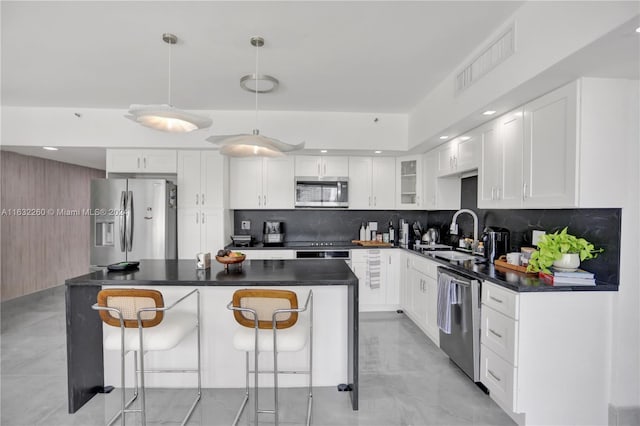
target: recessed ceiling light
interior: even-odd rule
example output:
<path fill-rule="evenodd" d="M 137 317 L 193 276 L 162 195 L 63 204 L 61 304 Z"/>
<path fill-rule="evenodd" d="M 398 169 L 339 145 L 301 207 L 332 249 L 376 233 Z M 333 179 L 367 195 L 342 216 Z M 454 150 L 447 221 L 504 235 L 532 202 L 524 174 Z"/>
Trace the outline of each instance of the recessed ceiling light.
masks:
<path fill-rule="evenodd" d="M 329 151 L 322 149 L 324 150 L 319 151 L 322 153 L 326 153 Z"/>
<path fill-rule="evenodd" d="M 484 115 L 492 115 L 496 113 L 496 111 L 494 110 L 488 110 L 482 113 Z"/>
<path fill-rule="evenodd" d="M 377 150 L 373 152 L 376 154 L 380 154 L 383 152 L 379 150 Z"/>
<path fill-rule="evenodd" d="M 638 27 L 638 29 L 637 27 L 635 31 L 638 33 L 640 33 L 640 27 Z"/>
<path fill-rule="evenodd" d="M 465 141 L 471 139 L 471 137 L 467 136 L 463 136 L 459 138 L 461 139 L 459 140 Z"/>
<path fill-rule="evenodd" d="M 442 136 L 440 136 L 441 141 L 442 140 L 445 140 L 449 138 L 448 136 L 444 135 Z"/>
<path fill-rule="evenodd" d="M 45 150 L 54 151 L 55 151 L 59 150 L 57 149 L 59 148 L 46 146 L 42 148 Z"/>

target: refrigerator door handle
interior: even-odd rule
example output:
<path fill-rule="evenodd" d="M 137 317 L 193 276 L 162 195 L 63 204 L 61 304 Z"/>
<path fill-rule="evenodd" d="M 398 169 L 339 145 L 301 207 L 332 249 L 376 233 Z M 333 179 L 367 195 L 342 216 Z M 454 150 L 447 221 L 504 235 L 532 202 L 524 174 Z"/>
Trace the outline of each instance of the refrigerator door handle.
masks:
<path fill-rule="evenodd" d="M 119 226 L 120 248 L 123 253 L 125 250 L 125 225 L 124 221 L 126 213 L 125 209 L 126 199 L 126 191 L 122 191 L 121 194 L 120 204 L 119 219 Z"/>
<path fill-rule="evenodd" d="M 133 199 L 133 195 L 132 191 L 128 191 L 127 193 L 126 208 L 125 212 L 126 216 L 126 249 L 128 252 L 132 251 L 133 225 L 133 211 L 132 213 L 133 205 L 132 207 Z"/>

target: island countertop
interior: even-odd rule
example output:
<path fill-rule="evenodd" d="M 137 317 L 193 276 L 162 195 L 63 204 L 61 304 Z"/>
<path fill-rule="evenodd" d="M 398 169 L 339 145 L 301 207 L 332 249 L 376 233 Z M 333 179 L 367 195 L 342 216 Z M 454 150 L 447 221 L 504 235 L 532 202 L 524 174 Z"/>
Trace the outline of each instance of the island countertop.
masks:
<path fill-rule="evenodd" d="M 280 286 L 329 285 L 357 285 L 357 278 L 345 262 L 340 260 L 245 260 L 240 269 L 239 265 L 230 265 L 227 273 L 223 265 L 212 259 L 211 268 L 197 271 L 195 260 L 141 260 L 138 270 L 111 272 L 105 269 L 66 280 L 67 285 L 163 285 L 218 286 L 261 285 Z"/>

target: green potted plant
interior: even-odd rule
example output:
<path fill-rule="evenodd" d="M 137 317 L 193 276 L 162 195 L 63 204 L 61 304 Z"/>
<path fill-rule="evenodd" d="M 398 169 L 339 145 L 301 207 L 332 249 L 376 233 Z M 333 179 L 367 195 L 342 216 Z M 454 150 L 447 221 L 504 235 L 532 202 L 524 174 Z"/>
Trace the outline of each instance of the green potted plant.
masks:
<path fill-rule="evenodd" d="M 538 249 L 532 253 L 527 269 L 528 272 L 541 272 L 550 273 L 549 267 L 554 266 L 558 268 L 571 269 L 577 269 L 582 261 L 597 257 L 604 249 L 595 249 L 594 245 L 583 238 L 579 238 L 567 233 L 567 226 L 562 231 L 543 235 L 538 242 Z"/>

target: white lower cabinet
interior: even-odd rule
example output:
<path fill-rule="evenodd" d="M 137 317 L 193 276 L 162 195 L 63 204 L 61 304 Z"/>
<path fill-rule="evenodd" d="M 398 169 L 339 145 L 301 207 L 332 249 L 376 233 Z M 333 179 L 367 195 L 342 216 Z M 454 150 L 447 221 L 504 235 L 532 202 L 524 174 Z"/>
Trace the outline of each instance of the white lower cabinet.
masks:
<path fill-rule="evenodd" d="M 231 211 L 222 209 L 214 210 L 184 209 L 178 209 L 178 259 L 195 259 L 197 252 L 210 252 L 213 258 L 219 249 L 223 248 L 226 244 L 225 239 L 225 235 L 229 235 L 231 227 Z"/>
<path fill-rule="evenodd" d="M 280 249 L 268 250 L 247 250 L 237 249 L 246 255 L 246 260 L 277 260 L 296 259 L 295 251 L 291 250 Z"/>
<path fill-rule="evenodd" d="M 557 424 L 606 424 L 608 420 L 608 380 L 607 368 L 609 356 L 606 342 L 609 338 L 609 321 L 612 293 L 600 292 L 533 292 L 517 293 L 485 281 L 482 289 L 481 324 L 481 381 L 489 390 L 491 398 L 520 425 Z"/>
<path fill-rule="evenodd" d="M 359 249 L 351 251 L 351 267 L 359 282 L 359 308 L 360 312 L 377 311 L 387 311 L 396 310 L 400 305 L 400 291 L 397 272 L 398 266 L 397 249 Z"/>
<path fill-rule="evenodd" d="M 399 272 L 401 277 L 400 294 L 400 305 L 407 315 L 435 344 L 439 346 L 439 330 L 437 326 L 437 263 L 419 255 L 401 251 Z"/>

